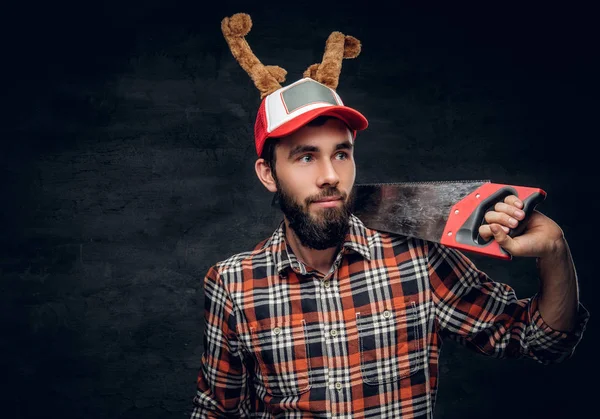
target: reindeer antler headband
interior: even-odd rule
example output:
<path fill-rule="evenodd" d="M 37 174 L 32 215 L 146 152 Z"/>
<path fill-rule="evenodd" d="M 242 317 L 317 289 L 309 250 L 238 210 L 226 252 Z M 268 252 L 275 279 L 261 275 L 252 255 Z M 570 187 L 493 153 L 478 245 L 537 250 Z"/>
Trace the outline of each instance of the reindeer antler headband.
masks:
<path fill-rule="evenodd" d="M 266 138 L 286 136 L 319 115 L 331 115 L 344 121 L 353 131 L 365 129 L 368 124 L 366 118 L 357 111 L 344 105 L 336 91 L 339 81 L 343 59 L 354 58 L 360 54 L 361 47 L 360 40 L 336 31 L 331 33 L 327 40 L 322 62 L 310 65 L 303 74 L 304 78 L 284 88 L 280 83 L 284 82 L 288 71 L 278 66 L 263 65 L 253 52 L 245 39 L 251 28 L 252 22 L 249 14 L 239 13 L 221 20 L 221 29 L 233 55 L 240 65 L 248 74 L 261 94 L 262 101 L 258 114 L 255 127 L 255 139 L 257 152 L 260 157 Z"/>

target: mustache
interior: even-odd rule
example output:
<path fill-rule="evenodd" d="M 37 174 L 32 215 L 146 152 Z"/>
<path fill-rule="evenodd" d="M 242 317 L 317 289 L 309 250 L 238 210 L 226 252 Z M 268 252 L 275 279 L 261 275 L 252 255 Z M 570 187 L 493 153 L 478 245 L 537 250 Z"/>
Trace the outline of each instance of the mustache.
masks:
<path fill-rule="evenodd" d="M 317 195 L 306 198 L 305 201 L 307 205 L 314 202 L 327 198 L 332 197 L 339 197 L 344 201 L 346 201 L 347 195 L 346 193 L 340 191 L 336 188 L 331 188 L 325 190 L 321 193 Z"/>
<path fill-rule="evenodd" d="M 325 189 L 321 194 L 308 197 L 304 201 L 307 206 L 316 201 L 326 198 L 334 196 L 338 196 L 345 202 L 346 202 L 348 194 L 344 192 L 339 191 L 336 187 Z M 281 195 L 282 193 L 280 184 L 278 188 L 274 194 L 270 205 L 274 208 L 279 208 L 281 199 L 282 199 Z M 350 205 L 353 205 L 354 197 L 354 186 L 350 192 Z"/>

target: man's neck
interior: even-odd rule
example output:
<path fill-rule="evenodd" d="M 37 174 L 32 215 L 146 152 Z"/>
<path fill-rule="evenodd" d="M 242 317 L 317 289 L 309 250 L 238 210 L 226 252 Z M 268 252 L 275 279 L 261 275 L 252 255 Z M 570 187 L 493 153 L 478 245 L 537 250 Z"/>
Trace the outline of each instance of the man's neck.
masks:
<path fill-rule="evenodd" d="M 303 246 L 296 234 L 289 226 L 287 219 L 285 219 L 285 232 L 286 240 L 296 257 L 306 265 L 320 272 L 324 275 L 328 273 L 339 250 L 339 246 L 321 250 L 314 249 Z"/>

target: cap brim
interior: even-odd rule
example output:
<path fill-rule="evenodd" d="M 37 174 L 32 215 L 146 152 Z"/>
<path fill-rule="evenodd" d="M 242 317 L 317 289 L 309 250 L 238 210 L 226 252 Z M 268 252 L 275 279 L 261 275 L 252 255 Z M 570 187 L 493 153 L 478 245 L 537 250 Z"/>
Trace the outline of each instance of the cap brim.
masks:
<path fill-rule="evenodd" d="M 281 137 L 289 135 L 319 116 L 331 116 L 339 119 L 346 123 L 351 130 L 358 131 L 366 129 L 368 125 L 367 119 L 359 112 L 347 106 L 328 106 L 311 110 L 302 114 L 278 127 L 267 136 L 270 137 Z"/>

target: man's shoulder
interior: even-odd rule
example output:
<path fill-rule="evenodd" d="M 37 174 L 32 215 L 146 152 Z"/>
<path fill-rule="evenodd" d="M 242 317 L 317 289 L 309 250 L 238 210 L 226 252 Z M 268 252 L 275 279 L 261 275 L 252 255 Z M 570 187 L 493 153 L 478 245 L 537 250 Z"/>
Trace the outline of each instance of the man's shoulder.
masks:
<path fill-rule="evenodd" d="M 442 260 L 449 262 L 454 265 L 459 265 L 477 269 L 475 263 L 466 255 L 458 249 L 433 241 L 420 238 L 393 233 L 380 230 L 369 229 L 367 228 L 370 246 L 374 246 L 379 249 L 375 253 L 385 254 L 385 248 L 390 249 L 395 256 L 402 255 L 407 259 L 415 259 L 437 263 Z"/>
<path fill-rule="evenodd" d="M 390 246 L 396 248 L 402 248 L 406 247 L 417 248 L 427 248 L 427 246 L 432 244 L 426 240 L 410 236 L 369 228 L 365 226 L 366 236 L 370 245 L 381 246 Z"/>
<path fill-rule="evenodd" d="M 457 254 L 464 255 L 460 251 L 456 249 L 437 242 L 425 239 L 378 230 L 372 230 L 377 234 L 372 237 L 379 237 L 380 242 L 388 243 L 395 248 L 402 248 L 407 247 L 420 249 L 425 252 L 449 254 Z"/>
<path fill-rule="evenodd" d="M 262 240 L 254 246 L 251 250 L 243 251 L 230 255 L 230 256 L 215 263 L 212 268 L 220 275 L 225 275 L 229 273 L 237 273 L 246 266 L 250 267 L 259 264 L 268 262 L 269 251 L 272 246 L 272 237 L 269 237 Z"/>

